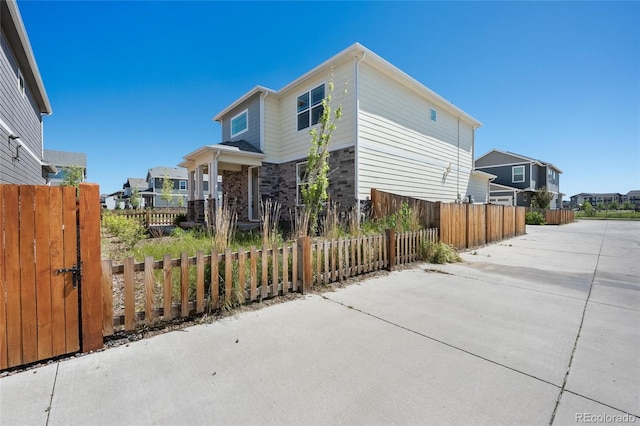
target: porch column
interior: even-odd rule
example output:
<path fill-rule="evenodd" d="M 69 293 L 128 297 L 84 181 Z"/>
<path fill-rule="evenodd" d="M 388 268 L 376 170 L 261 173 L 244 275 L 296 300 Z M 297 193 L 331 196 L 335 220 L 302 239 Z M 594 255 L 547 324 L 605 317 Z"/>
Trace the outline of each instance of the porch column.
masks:
<path fill-rule="evenodd" d="M 195 193 L 195 172 L 189 169 L 188 173 L 188 177 L 187 181 L 188 185 L 188 201 L 192 201 L 196 198 L 194 197 Z"/>
<path fill-rule="evenodd" d="M 195 197 L 196 195 L 196 200 L 202 200 L 204 199 L 203 192 L 203 165 L 202 167 L 201 165 L 196 167 L 196 173 L 195 171 L 196 181 L 196 190 Z"/>
<path fill-rule="evenodd" d="M 209 178 L 209 188 L 210 206 L 213 206 L 212 211 L 215 212 L 218 206 L 218 160 L 215 155 L 213 159 L 209 166 L 210 175 Z"/>

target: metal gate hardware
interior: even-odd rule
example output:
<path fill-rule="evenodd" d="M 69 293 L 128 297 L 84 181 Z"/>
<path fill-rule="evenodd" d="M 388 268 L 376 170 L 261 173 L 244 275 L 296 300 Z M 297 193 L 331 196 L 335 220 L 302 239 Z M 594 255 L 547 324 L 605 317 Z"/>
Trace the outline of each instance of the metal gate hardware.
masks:
<path fill-rule="evenodd" d="M 82 268 L 81 261 L 80 263 L 70 268 L 67 268 L 57 269 L 58 274 L 71 272 L 72 274 L 72 283 L 74 288 L 77 288 L 78 284 L 79 281 L 81 276 Z"/>

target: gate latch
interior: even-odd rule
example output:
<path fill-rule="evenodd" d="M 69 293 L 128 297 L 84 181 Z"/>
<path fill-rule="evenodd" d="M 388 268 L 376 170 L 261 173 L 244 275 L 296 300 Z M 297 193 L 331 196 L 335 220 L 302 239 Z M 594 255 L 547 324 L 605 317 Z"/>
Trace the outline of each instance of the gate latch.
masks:
<path fill-rule="evenodd" d="M 78 283 L 81 276 L 82 267 L 81 262 L 80 263 L 70 268 L 66 268 L 58 269 L 57 272 L 58 274 L 71 272 L 72 274 L 72 283 L 74 288 L 77 288 Z"/>

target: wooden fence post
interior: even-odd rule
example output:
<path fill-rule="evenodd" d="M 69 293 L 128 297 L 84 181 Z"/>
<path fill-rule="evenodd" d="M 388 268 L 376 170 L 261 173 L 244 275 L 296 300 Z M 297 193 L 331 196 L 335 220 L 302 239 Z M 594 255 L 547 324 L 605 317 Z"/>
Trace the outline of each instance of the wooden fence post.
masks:
<path fill-rule="evenodd" d="M 393 271 L 396 263 L 396 237 L 394 229 L 386 229 L 385 232 L 387 238 L 387 242 L 386 251 L 388 258 L 388 262 L 387 271 Z"/>
<path fill-rule="evenodd" d="M 308 236 L 298 237 L 298 274 L 301 281 L 300 289 L 302 294 L 308 293 L 311 289 L 313 276 L 312 261 L 311 238 Z"/>
<path fill-rule="evenodd" d="M 80 204 L 79 208 L 80 228 L 80 247 L 82 263 L 81 299 L 82 351 L 87 352 L 103 348 L 103 316 L 101 250 L 100 235 L 100 217 L 101 213 L 99 185 L 80 183 Z"/>

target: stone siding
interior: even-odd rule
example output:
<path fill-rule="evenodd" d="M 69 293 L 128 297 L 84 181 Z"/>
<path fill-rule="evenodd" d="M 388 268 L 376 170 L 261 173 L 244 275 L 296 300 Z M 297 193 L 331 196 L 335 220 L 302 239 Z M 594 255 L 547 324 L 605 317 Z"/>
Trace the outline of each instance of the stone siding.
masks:
<path fill-rule="evenodd" d="M 223 198 L 223 202 L 229 205 L 232 209 L 236 211 L 238 221 L 248 221 L 248 167 L 243 165 L 241 171 L 222 171 L 222 179 L 224 187 Z"/>

